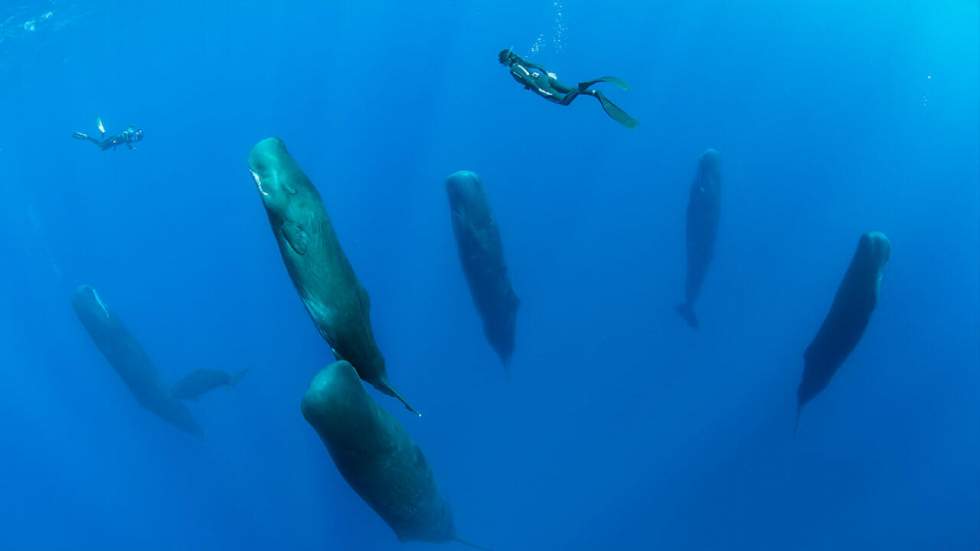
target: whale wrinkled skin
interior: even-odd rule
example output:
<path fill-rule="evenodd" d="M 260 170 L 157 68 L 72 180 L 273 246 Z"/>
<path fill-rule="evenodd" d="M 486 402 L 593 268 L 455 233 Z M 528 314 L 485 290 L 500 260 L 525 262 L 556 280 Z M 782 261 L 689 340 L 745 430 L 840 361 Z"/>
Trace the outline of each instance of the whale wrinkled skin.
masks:
<path fill-rule="evenodd" d="M 433 474 L 423 453 L 396 419 L 377 405 L 364 389 L 355 371 L 348 362 L 338 361 L 324 368 L 312 380 L 303 398 L 301 408 L 303 416 L 318 434 L 340 473 L 356 493 L 390 526 L 401 541 L 443 542 L 457 540 L 451 508 L 439 493 Z"/>
<path fill-rule="evenodd" d="M 273 137 L 262 140 L 252 148 L 249 158 L 249 169 L 265 209 L 287 271 L 308 313 L 320 334 L 328 344 L 336 358 L 350 362 L 361 378 L 382 392 L 399 400 L 411 411 L 416 412 L 389 383 L 385 361 L 375 340 L 370 319 L 370 302 L 342 248 L 318 191 L 287 150 L 282 140 Z"/>

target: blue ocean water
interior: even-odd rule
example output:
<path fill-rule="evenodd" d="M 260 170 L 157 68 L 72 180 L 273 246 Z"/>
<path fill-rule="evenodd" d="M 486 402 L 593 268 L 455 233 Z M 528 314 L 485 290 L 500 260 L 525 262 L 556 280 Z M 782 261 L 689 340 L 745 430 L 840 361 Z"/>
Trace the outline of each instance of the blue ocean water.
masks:
<path fill-rule="evenodd" d="M 980 546 L 980 52 L 978 3 L 970 0 L 674 2 L 554 0 L 161 2 L 4 0 L 0 5 L 0 191 L 0 307 L 0 550 L 429 549 L 432 544 L 404 543 L 348 488 L 298 407 L 311 376 L 331 359 L 286 274 L 245 160 L 254 142 L 280 135 L 319 189 L 356 273 L 371 295 L 373 325 L 394 385 L 425 413 L 418 420 L 389 398 L 370 391 L 410 432 L 424 451 L 465 538 L 494 549 L 975 550 Z M 208 395 L 190 406 L 207 433 L 202 440 L 186 436 L 139 407 L 70 310 L 71 293 L 83 282 L 96 286 L 171 382 L 195 367 L 252 370 L 237 388 Z M 501 230 L 511 278 L 521 301 L 510 380 L 485 338 L 461 271 L 450 225 L 444 178 L 460 168 L 481 174 Z M 886 232 L 893 245 L 877 308 L 862 341 L 825 392 L 808 406 L 794 438 L 795 401 L 804 350 L 824 317 L 862 231 Z M 722 212 L 716 254 L 699 303 L 700 331 L 691 331 L 673 310 L 683 296 L 685 207 L 698 155 L 710 146 L 722 153 Z M 495 58 L 507 46 L 573 82 L 611 73 L 630 82 L 630 92 L 609 88 L 609 97 L 641 121 L 634 131 L 611 122 L 590 97 L 557 107 L 520 88 Z M 71 138 L 72 131 L 94 132 L 97 116 L 113 131 L 138 124 L 147 136 L 134 150 L 101 151 Z"/>

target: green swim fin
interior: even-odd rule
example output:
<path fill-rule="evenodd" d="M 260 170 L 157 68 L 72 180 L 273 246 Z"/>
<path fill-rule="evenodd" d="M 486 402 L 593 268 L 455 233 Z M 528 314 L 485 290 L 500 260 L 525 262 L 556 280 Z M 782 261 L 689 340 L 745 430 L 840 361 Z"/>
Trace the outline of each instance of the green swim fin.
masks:
<path fill-rule="evenodd" d="M 629 85 L 624 80 L 611 76 L 605 76 L 592 80 L 583 82 L 578 85 L 580 90 L 583 91 L 592 86 L 598 83 L 609 83 L 614 85 L 625 91 L 630 90 Z"/>
<path fill-rule="evenodd" d="M 637 126 L 638 122 L 620 108 L 610 101 L 600 92 L 595 92 L 595 96 L 599 101 L 605 112 L 612 118 L 621 124 L 629 128 L 634 128 Z"/>
<path fill-rule="evenodd" d="M 627 92 L 630 89 L 628 84 L 623 80 L 616 77 L 610 76 L 605 76 L 598 79 L 597 78 L 597 82 L 609 83 L 614 85 Z"/>

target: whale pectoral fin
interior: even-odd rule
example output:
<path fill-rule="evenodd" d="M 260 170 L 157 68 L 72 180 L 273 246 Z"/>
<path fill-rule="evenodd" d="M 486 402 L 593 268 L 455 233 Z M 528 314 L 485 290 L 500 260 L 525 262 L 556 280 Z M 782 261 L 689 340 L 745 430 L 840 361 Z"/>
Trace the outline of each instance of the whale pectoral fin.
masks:
<path fill-rule="evenodd" d="M 309 234 L 301 225 L 291 221 L 287 221 L 281 226 L 280 231 L 281 236 L 295 253 L 302 256 L 306 254 L 309 242 Z"/>
<path fill-rule="evenodd" d="M 376 382 L 372 383 L 375 387 L 383 393 L 395 398 L 401 402 L 406 409 L 420 418 L 423 417 L 421 413 L 408 403 L 406 399 L 385 380 L 381 380 Z"/>
<path fill-rule="evenodd" d="M 487 254 L 490 252 L 490 234 L 488 229 L 484 227 L 475 227 L 474 225 L 473 230 L 475 240 L 482 253 Z"/>
<path fill-rule="evenodd" d="M 322 338 L 326 341 L 331 348 L 331 351 L 337 360 L 345 359 L 337 352 L 334 346 L 336 340 L 335 327 L 337 324 L 336 315 L 336 311 L 318 300 L 307 296 L 301 296 L 301 299 Z"/>
<path fill-rule="evenodd" d="M 363 309 L 369 310 L 371 304 L 370 297 L 366 290 L 359 282 L 357 288 L 357 293 L 360 304 Z"/>

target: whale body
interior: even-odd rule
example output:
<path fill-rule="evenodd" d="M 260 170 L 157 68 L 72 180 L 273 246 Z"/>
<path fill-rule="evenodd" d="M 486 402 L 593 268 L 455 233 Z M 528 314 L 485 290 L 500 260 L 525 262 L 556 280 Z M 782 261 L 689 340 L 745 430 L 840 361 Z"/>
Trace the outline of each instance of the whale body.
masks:
<path fill-rule="evenodd" d="M 305 308 L 320 334 L 331 348 L 335 358 L 349 361 L 360 377 L 382 392 L 399 400 L 412 412 L 416 410 L 389 384 L 385 361 L 374 338 L 370 317 L 370 302 L 368 294 L 359 282 L 334 230 L 318 191 L 278 138 L 266 138 L 254 146 L 249 157 L 249 168 L 265 209 L 285 266 Z"/>
<path fill-rule="evenodd" d="M 433 474 L 423 453 L 396 419 L 377 405 L 364 389 L 354 369 L 348 362 L 338 361 L 324 368 L 312 380 L 303 398 L 301 408 L 303 416 L 318 434 L 340 473 L 351 487 L 392 529 L 400 541 L 444 542 L 457 540 L 451 508 L 439 493 Z"/>
<path fill-rule="evenodd" d="M 81 285 L 74 294 L 72 304 L 77 317 L 97 347 L 128 388 L 141 406 L 183 431 L 197 435 L 202 434 L 202 430 L 187 407 L 171 396 L 169 388 L 164 384 L 155 366 L 143 348 L 114 312 L 109 309 L 96 290 L 88 285 Z"/>
<path fill-rule="evenodd" d="M 471 171 L 458 171 L 447 177 L 446 188 L 450 206 L 452 225 L 461 264 L 475 305 L 482 320 L 485 336 L 505 365 L 511 357 L 514 349 L 516 316 L 520 302 L 510 282 L 499 230 L 493 217 L 485 191 L 479 177 Z"/>
<path fill-rule="evenodd" d="M 812 342 L 808 345 L 804 353 L 804 369 L 798 391 L 797 424 L 803 407 L 825 388 L 861 339 L 876 306 L 884 267 L 890 258 L 891 246 L 886 236 L 878 231 L 862 234 L 850 264 L 836 293 L 829 311 Z"/>
<path fill-rule="evenodd" d="M 686 239 L 687 267 L 685 283 L 685 300 L 675 308 L 690 327 L 695 329 L 700 325 L 693 307 L 700 295 L 704 280 L 713 257 L 720 215 L 720 191 L 721 185 L 719 155 L 715 149 L 708 149 L 700 156 L 697 171 L 690 187 L 686 224 Z"/>

